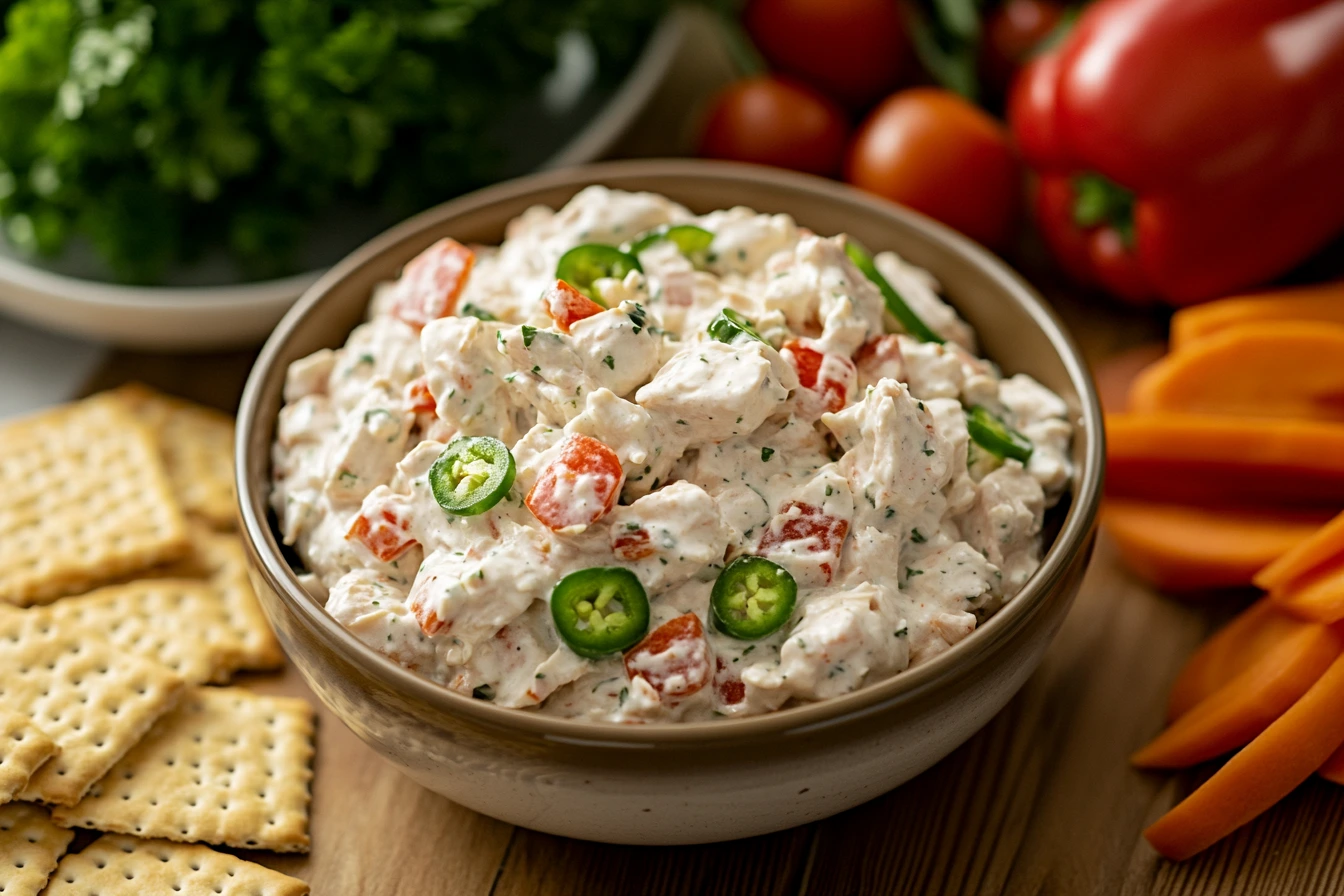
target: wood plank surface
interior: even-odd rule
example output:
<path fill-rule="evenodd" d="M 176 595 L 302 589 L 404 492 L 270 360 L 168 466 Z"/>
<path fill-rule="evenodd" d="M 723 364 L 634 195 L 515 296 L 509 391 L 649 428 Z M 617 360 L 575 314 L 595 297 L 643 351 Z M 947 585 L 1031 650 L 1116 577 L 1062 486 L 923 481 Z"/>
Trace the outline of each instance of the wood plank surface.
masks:
<path fill-rule="evenodd" d="M 899 790 L 826 821 L 746 841 L 695 847 L 659 848 L 590 844 L 519 829 L 481 816 L 421 789 L 388 766 L 322 709 L 314 790 L 313 853 L 305 858 L 248 853 L 248 857 L 310 881 L 316 894 L 480 894 L 484 896 L 559 896 L 615 894 L 805 894 L 809 896 L 973 894 L 1169 894 L 1173 896 L 1309 896 L 1344 893 L 1344 789 L 1312 779 L 1278 807 L 1201 856 L 1179 865 L 1163 861 L 1143 842 L 1140 831 L 1211 771 L 1211 766 L 1186 775 L 1145 774 L 1129 768 L 1125 757 L 1159 729 L 1166 688 L 1194 647 L 1248 597 L 1227 595 L 1202 604 L 1185 604 L 1159 596 L 1124 571 L 1103 535 L 1080 596 L 1037 673 L 999 716 L 947 759 Z M 238 400 L 250 353 L 190 357 L 118 354 L 98 373 L 89 390 L 135 379 L 229 410 Z M 1163 321 L 1054 294 L 1057 305 L 1093 363 L 1161 334 Z M 266 692 L 311 696 L 293 667 L 280 675 L 251 678 L 245 683 Z"/>

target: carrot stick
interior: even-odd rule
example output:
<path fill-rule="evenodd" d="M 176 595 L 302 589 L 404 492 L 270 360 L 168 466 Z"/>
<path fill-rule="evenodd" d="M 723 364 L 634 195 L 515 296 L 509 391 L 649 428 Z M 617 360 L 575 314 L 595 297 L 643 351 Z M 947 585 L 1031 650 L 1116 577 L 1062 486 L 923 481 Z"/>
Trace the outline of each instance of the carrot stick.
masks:
<path fill-rule="evenodd" d="M 1175 861 L 1195 855 L 1262 813 L 1293 790 L 1321 766 L 1344 741 L 1344 658 L 1336 659 L 1307 693 L 1190 795 L 1147 829 L 1144 835 L 1158 852 Z"/>
<path fill-rule="evenodd" d="M 1304 577 L 1292 582 L 1282 590 L 1270 592 L 1271 599 L 1283 609 L 1303 619 L 1326 624 L 1330 624 L 1344 619 L 1344 555 Z"/>
<path fill-rule="evenodd" d="M 1323 521 L 1322 513 L 1293 513 L 1285 511 L 1219 510 L 1108 497 L 1103 506 L 1103 522 L 1126 565 L 1140 577 L 1161 590 L 1179 592 L 1249 585 L 1254 574 L 1263 566 L 1314 533 Z"/>
<path fill-rule="evenodd" d="M 1252 582 L 1268 592 L 1284 588 L 1295 579 L 1302 577 L 1331 560 L 1344 553 L 1344 513 L 1340 513 L 1310 537 L 1286 552 L 1255 575 Z"/>
<path fill-rule="evenodd" d="M 1107 487 L 1111 495 L 1199 505 L 1339 506 L 1344 503 L 1344 424 L 1281 419 L 1258 419 L 1161 412 L 1111 414 L 1106 417 L 1108 448 Z"/>
<path fill-rule="evenodd" d="M 1201 339 L 1233 326 L 1262 322 L 1288 320 L 1324 321 L 1344 324 L 1344 282 L 1335 281 L 1306 287 L 1233 297 L 1179 310 L 1172 317 L 1170 328 L 1170 342 L 1172 351 L 1182 350 Z"/>
<path fill-rule="evenodd" d="M 1344 744 L 1326 760 L 1318 771 L 1320 776 L 1334 783 L 1344 784 Z"/>
<path fill-rule="evenodd" d="M 1279 417 L 1340 422 L 1344 416 L 1344 324 L 1291 320 L 1263 321 L 1229 328 L 1208 336 L 1153 363 L 1136 376 L 1128 395 L 1128 410 L 1136 412 L 1167 411 L 1261 417 Z M 1339 300 L 1344 303 L 1344 289 Z"/>
<path fill-rule="evenodd" d="M 1170 723 L 1228 683 L 1249 664 L 1255 661 L 1282 640 L 1301 630 L 1306 624 L 1281 611 L 1267 598 L 1262 598 L 1244 610 L 1204 642 L 1186 662 L 1170 691 L 1165 719 Z"/>
<path fill-rule="evenodd" d="M 1306 693 L 1344 649 L 1344 638 L 1330 626 L 1309 624 L 1273 646 L 1259 658 L 1246 664 L 1234 678 L 1183 715 L 1131 758 L 1132 764 L 1144 768 L 1185 768 L 1216 757 L 1247 743 L 1265 729 Z"/>

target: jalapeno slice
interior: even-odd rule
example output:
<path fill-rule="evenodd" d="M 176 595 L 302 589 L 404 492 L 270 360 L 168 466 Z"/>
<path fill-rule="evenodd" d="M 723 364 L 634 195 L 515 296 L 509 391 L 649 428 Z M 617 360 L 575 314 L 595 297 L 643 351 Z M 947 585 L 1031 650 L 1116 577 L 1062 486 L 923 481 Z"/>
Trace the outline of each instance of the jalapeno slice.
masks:
<path fill-rule="evenodd" d="M 758 640 L 780 629 L 790 618 L 796 603 L 797 587 L 793 576 L 780 565 L 761 557 L 743 556 L 731 561 L 718 577 L 711 592 L 711 608 L 714 621 L 719 631 L 741 640 Z"/>
<path fill-rule="evenodd" d="M 436 501 L 448 513 L 461 516 L 479 515 L 497 504 L 509 490 L 515 480 L 516 468 L 514 457 L 504 443 L 492 437 L 459 437 L 448 444 L 430 468 L 428 479 Z"/>
<path fill-rule="evenodd" d="M 879 271 L 870 253 L 854 239 L 846 237 L 846 254 L 865 276 L 878 287 L 884 299 L 887 309 L 909 335 L 925 342 L 942 343 L 946 341 L 925 324 Z"/>
<path fill-rule="evenodd" d="M 708 334 L 714 339 L 724 343 L 731 344 L 746 337 L 768 344 L 757 330 L 752 322 L 731 308 L 723 308 L 707 327 Z"/>
<path fill-rule="evenodd" d="M 560 580 L 551 593 L 550 602 L 552 615 L 558 634 L 575 653 L 588 658 L 599 658 L 626 650 L 642 640 L 649 626 L 650 610 L 645 589 L 633 573 L 621 567 L 593 567 L 571 573 Z"/>
<path fill-rule="evenodd" d="M 657 243 L 665 240 L 673 242 L 681 253 L 688 257 L 705 252 L 713 241 L 714 233 L 695 225 L 682 224 L 678 225 L 664 225 L 643 233 L 626 247 L 626 251 L 634 256 Z"/>
<path fill-rule="evenodd" d="M 1034 449 L 1033 443 L 1023 434 L 1011 428 L 999 417 L 982 405 L 974 405 L 967 412 L 967 427 L 971 439 L 982 448 L 1000 458 L 1013 458 L 1025 464 L 1030 460 Z"/>
<path fill-rule="evenodd" d="M 607 307 L 594 285 L 597 280 L 605 277 L 622 278 L 632 270 L 643 271 L 638 258 L 613 246 L 591 243 L 577 246 L 567 251 L 558 261 L 555 274 L 557 279 L 563 280 L 603 307 Z"/>

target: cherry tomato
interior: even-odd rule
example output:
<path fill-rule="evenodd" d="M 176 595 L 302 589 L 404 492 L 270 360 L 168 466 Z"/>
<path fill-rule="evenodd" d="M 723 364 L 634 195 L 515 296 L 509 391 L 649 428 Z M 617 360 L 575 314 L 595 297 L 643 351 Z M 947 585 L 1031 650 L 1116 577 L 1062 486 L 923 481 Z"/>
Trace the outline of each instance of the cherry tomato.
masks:
<path fill-rule="evenodd" d="M 556 280 L 554 284 L 545 290 L 542 297 L 542 305 L 561 332 L 569 334 L 572 324 L 597 314 L 604 310 L 602 306 L 593 301 L 564 280 Z"/>
<path fill-rule="evenodd" d="M 843 113 L 833 102 L 802 84 L 775 77 L 759 77 L 736 82 L 720 92 L 713 101 L 700 142 L 700 154 L 704 156 L 770 165 L 823 175 L 839 172 L 847 130 Z"/>
<path fill-rule="evenodd" d="M 475 254 L 471 249 L 450 238 L 444 238 L 427 248 L 405 265 L 400 279 L 397 283 L 393 312 L 395 316 L 418 329 L 432 321 L 452 314 L 474 264 Z"/>
<path fill-rule="evenodd" d="M 897 93 L 883 102 L 865 121 L 852 144 L 847 162 L 846 179 L 852 184 L 920 211 L 993 248 L 1006 244 L 1016 218 L 1020 170 L 1004 126 L 956 94 L 937 88 L 917 88 Z"/>
<path fill-rule="evenodd" d="M 712 680 L 709 658 L 709 651 L 701 622 L 694 613 L 687 613 L 672 619 L 658 627 L 625 654 L 624 664 L 629 678 L 642 677 L 662 696 L 681 698 L 693 695 Z"/>
<path fill-rule="evenodd" d="M 1025 64 L 1042 41 L 1054 31 L 1064 14 L 1064 6 L 1050 0 L 1009 0 L 992 12 L 986 21 L 981 56 L 981 81 L 998 96 L 1003 95 L 1019 68 Z"/>
<path fill-rule="evenodd" d="M 624 477 L 622 466 L 615 452 L 600 441 L 582 434 L 575 434 L 566 437 L 556 458 L 543 471 L 525 498 L 526 505 L 541 522 L 553 531 L 584 529 L 609 512 L 616 503 Z"/>
<path fill-rule="evenodd" d="M 744 13 L 744 22 L 754 42 L 774 67 L 799 78 L 844 102 L 858 107 L 872 102 L 897 85 L 911 55 L 897 0 L 751 0 Z"/>

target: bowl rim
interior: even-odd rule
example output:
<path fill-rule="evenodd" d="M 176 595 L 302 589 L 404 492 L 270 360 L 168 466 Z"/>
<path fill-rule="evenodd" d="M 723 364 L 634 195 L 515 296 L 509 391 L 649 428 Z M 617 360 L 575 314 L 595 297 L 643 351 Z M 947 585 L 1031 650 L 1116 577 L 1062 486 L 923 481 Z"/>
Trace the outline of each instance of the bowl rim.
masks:
<path fill-rule="evenodd" d="M 1037 614 L 1081 553 L 1088 549 L 1101 501 L 1105 451 L 1101 405 L 1079 348 L 1058 317 L 1028 283 L 989 251 L 947 227 L 909 209 L 828 179 L 750 164 L 686 159 L 638 159 L 607 162 L 532 174 L 469 193 L 421 213 L 375 237 L 335 265 L 293 305 L 264 345 L 249 375 L 241 401 L 235 447 L 235 474 L 241 533 L 251 548 L 257 574 L 327 647 L 395 693 L 449 715 L 462 716 L 487 727 L 569 743 L 607 747 L 706 746 L 743 738 L 785 733 L 798 734 L 879 713 L 967 673 Z M 274 371 L 281 351 L 306 319 L 347 275 L 406 240 L 442 221 L 551 189 L 586 186 L 609 177 L 707 179 L 730 185 L 746 180 L 825 202 L 856 205 L 924 231 L 978 268 L 1043 331 L 1057 353 L 1078 395 L 1077 435 L 1085 441 L 1067 514 L 1041 565 L 1014 599 L 957 645 L 925 663 L 843 695 L 760 715 L 695 722 L 640 725 L 562 718 L 498 706 L 457 693 L 403 667 L 359 641 L 303 590 L 282 555 L 265 515 L 270 496 L 254 494 L 249 484 L 255 465 L 264 465 L 263 485 L 269 485 L 270 446 L 250 457 L 249 444 L 268 381 L 282 389 L 283 373 Z"/>

